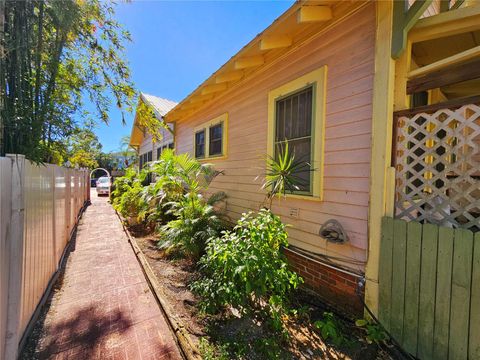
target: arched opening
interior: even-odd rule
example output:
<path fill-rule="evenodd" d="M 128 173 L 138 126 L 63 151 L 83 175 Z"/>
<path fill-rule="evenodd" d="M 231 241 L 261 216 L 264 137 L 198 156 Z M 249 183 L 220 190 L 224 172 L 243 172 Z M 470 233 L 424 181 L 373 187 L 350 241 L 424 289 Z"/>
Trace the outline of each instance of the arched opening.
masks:
<path fill-rule="evenodd" d="M 94 183 L 93 179 L 96 179 L 101 176 L 106 176 L 110 178 L 111 176 L 107 169 L 101 168 L 95 168 L 90 172 L 90 176 L 91 186 L 94 187 L 96 186 L 96 183 Z M 102 174 L 96 178 L 93 177 L 93 175 L 98 171 L 103 171 L 99 174 Z M 104 172 L 105 175 L 103 175 Z"/>

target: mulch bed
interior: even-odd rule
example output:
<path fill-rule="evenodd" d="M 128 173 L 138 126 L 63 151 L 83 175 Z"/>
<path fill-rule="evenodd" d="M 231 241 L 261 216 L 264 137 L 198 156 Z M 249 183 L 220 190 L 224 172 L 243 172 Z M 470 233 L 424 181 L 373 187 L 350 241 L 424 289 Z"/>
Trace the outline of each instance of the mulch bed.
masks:
<path fill-rule="evenodd" d="M 375 359 L 393 359 L 383 347 L 365 342 L 363 331 L 355 326 L 351 320 L 341 314 L 336 314 L 336 318 L 340 321 L 347 344 L 336 346 L 328 342 L 323 341 L 318 332 L 312 325 L 316 320 L 321 319 L 325 311 L 332 311 L 310 293 L 304 290 L 299 290 L 295 297 L 295 308 L 305 309 L 299 316 L 285 319 L 289 335 L 288 341 L 275 341 L 274 335 L 270 334 L 252 319 L 246 318 L 241 319 L 231 314 L 224 314 L 212 316 L 200 313 L 198 309 L 198 300 L 189 289 L 189 284 L 199 277 L 195 262 L 181 258 L 171 258 L 157 248 L 156 244 L 158 240 L 154 234 L 146 234 L 141 227 L 130 227 L 130 233 L 134 237 L 149 263 L 163 289 L 167 301 L 190 335 L 192 342 L 198 345 L 202 339 L 208 339 L 210 343 L 237 354 L 235 359 L 360 359 L 364 360 Z"/>

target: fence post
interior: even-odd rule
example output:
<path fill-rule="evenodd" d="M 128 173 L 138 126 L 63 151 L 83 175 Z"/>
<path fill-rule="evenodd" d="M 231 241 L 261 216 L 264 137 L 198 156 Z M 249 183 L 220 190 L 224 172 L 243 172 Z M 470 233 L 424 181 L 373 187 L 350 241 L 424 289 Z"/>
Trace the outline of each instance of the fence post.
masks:
<path fill-rule="evenodd" d="M 65 191 L 65 219 L 66 223 L 65 230 L 65 237 L 64 241 L 67 243 L 70 239 L 71 219 L 71 185 L 70 170 L 68 169 L 64 169 L 65 177 L 65 182 L 66 186 Z"/>
<path fill-rule="evenodd" d="M 90 175 L 88 171 L 89 170 L 85 170 L 84 177 L 85 175 L 87 185 L 86 188 L 87 193 L 86 196 L 86 200 L 89 204 L 91 200 L 90 194 L 91 190 L 91 182 Z"/>
<path fill-rule="evenodd" d="M 10 230 L 7 234 L 7 240 L 10 244 L 10 265 L 7 322 L 7 331 L 5 349 L 5 359 L 16 359 L 18 354 L 18 346 L 21 334 L 19 332 L 20 317 L 21 311 L 21 297 L 23 281 L 23 258 L 24 236 L 24 191 L 25 165 L 25 155 L 6 154 L 12 161 L 11 213 Z"/>
<path fill-rule="evenodd" d="M 53 255 L 55 272 L 57 270 L 59 265 L 57 259 L 57 242 L 56 215 L 56 195 L 57 197 L 56 190 L 56 166 L 52 165 L 51 164 L 52 180 L 51 178 L 52 200 L 52 225 L 53 229 L 52 228 Z"/>

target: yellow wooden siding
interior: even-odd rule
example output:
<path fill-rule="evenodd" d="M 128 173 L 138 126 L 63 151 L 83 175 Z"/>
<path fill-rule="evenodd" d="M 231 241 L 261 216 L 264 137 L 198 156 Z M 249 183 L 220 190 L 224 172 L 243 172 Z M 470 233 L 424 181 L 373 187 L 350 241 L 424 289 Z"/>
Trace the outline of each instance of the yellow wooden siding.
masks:
<path fill-rule="evenodd" d="M 225 171 L 225 175 L 219 177 L 212 183 L 211 191 L 225 190 L 229 196 L 227 208 L 232 220 L 238 219 L 241 213 L 249 209 L 258 210 L 265 196 L 260 190 L 261 180 L 255 178 L 266 170 L 264 159 L 267 150 L 268 92 L 324 65 L 328 66 L 326 102 L 324 165 L 324 200 L 320 202 L 300 199 L 274 200 L 273 211 L 282 216 L 283 220 L 293 226 L 289 229 L 291 243 L 300 247 L 333 256 L 366 261 L 367 237 L 367 224 L 370 164 L 371 153 L 370 146 L 373 76 L 374 72 L 375 10 L 373 2 L 359 12 L 292 53 L 244 85 L 188 118 L 177 119 L 176 137 L 177 151 L 193 153 L 193 131 L 196 126 L 225 112 L 229 114 L 228 160 L 208 160 L 218 168 Z M 328 243 L 317 235 L 322 222 L 334 217 L 342 223 L 350 236 L 350 244 L 338 245 Z M 289 217 L 291 208 L 299 209 L 299 218 Z"/>
<path fill-rule="evenodd" d="M 152 136 L 149 134 L 147 134 L 144 138 L 139 148 L 139 154 L 143 154 L 153 150 Z"/>
<path fill-rule="evenodd" d="M 139 154 L 143 154 L 152 151 L 152 158 L 153 160 L 157 160 L 157 148 L 161 147 L 164 145 L 166 145 L 174 140 L 174 138 L 172 134 L 167 130 L 163 129 L 159 130 L 161 131 L 163 137 L 161 141 L 154 143 L 153 144 L 152 137 L 150 134 L 146 134 L 139 148 Z"/>

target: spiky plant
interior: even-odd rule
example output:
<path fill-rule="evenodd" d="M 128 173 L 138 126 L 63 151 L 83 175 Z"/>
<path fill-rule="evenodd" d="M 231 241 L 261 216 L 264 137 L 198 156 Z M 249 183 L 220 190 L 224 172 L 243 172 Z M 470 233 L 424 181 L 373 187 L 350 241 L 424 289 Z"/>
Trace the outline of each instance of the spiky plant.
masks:
<path fill-rule="evenodd" d="M 288 193 L 293 193 L 300 190 L 300 186 L 302 183 L 302 178 L 298 175 L 305 171 L 309 172 L 313 170 L 310 165 L 304 161 L 295 160 L 295 153 L 290 151 L 288 141 L 285 141 L 283 146 L 278 145 L 276 156 L 267 155 L 266 160 L 266 172 L 262 187 L 267 193 L 264 203 L 268 203 L 268 208 L 270 209 L 274 196 L 284 196 Z"/>

